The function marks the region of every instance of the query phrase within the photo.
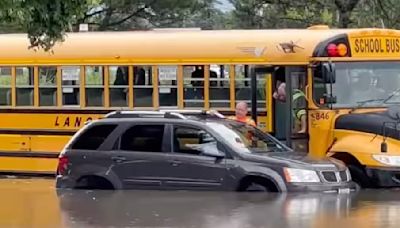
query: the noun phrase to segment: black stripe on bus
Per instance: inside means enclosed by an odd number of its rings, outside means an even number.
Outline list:
[[[15,114],[68,114],[107,114],[114,111],[117,111],[117,109],[111,109],[107,110],[101,109],[0,109],[0,113]],[[235,111],[231,110],[233,111],[218,111],[222,114],[227,115],[234,115]],[[267,115],[267,111],[258,111],[257,114],[263,116]]]
[[[55,159],[53,158],[58,158],[59,154],[60,153],[44,152],[16,152],[4,151],[0,151],[0,157],[8,157],[27,158],[50,158]]]
[[[26,179],[37,178],[50,179],[54,179],[56,176],[56,171],[52,172],[31,171],[19,171],[5,170],[7,171],[0,170],[0,178],[7,179],[16,177],[19,179]]]
[[[47,129],[40,130],[42,129],[34,130],[29,130],[11,129],[0,129],[0,134],[22,135],[49,135],[66,136],[70,136],[74,135],[77,131],[71,131],[53,130],[45,130]]]
[[[117,110],[106,110],[102,109],[98,110],[90,109],[39,109],[35,109],[31,108],[33,109],[0,109],[0,113],[15,114],[66,114],[106,114]]]

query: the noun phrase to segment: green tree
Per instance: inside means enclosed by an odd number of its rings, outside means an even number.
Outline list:
[[[89,0],[0,0],[0,32],[27,32],[31,47],[42,48],[47,51],[58,41],[62,41],[66,32],[71,31],[77,31],[79,24],[88,23],[92,30],[123,30],[146,29],[165,27],[199,27],[203,29],[246,28],[303,28],[315,24],[326,24],[333,27],[377,27],[400,28],[399,0],[264,0],[229,0],[235,8],[232,12],[224,13],[216,8],[217,0]]]
[[[277,16],[276,18],[277,22],[275,23],[276,27],[295,28],[299,28],[306,27],[317,24],[324,24],[331,25],[334,23],[333,18],[334,13],[333,10],[334,6],[332,1],[324,0],[315,0],[311,1],[307,0],[299,0],[295,1],[289,0],[274,1],[274,10]]]
[[[179,22],[177,25],[181,27],[198,27],[204,29],[222,29],[226,27],[227,19],[225,14],[216,8],[216,4],[219,2],[215,0],[202,0],[200,1],[194,1],[192,7],[188,12],[183,21]]]
[[[57,41],[63,41],[65,33],[69,31],[77,31],[80,23],[88,23],[93,30],[122,30],[143,29],[165,27],[200,27],[210,29],[223,27],[224,21],[224,15],[214,8],[217,0],[143,0],[34,0],[0,0],[0,20],[0,32],[27,32],[31,47],[42,48],[47,51],[50,50]]]
[[[319,24],[321,23],[336,27],[346,28],[356,25],[357,18],[353,18],[362,0],[284,0],[230,0],[235,8],[233,13],[235,22],[237,27],[250,28],[300,28],[309,26],[313,24]],[[372,0],[375,1],[381,1],[379,0]],[[385,1],[389,0],[381,0]]]
[[[313,1],[305,0],[235,0],[230,0],[235,9],[233,12],[234,24],[240,28],[294,28],[305,27],[313,24],[317,24],[321,23],[330,24],[332,20],[332,8],[333,4],[326,0],[315,0]]]
[[[234,26],[234,27],[239,28],[259,28],[264,27],[263,24],[263,15],[262,13],[263,9],[259,9],[262,7],[264,1],[250,0],[230,0],[230,3],[234,6],[234,10],[232,13],[232,18]]]
[[[398,13],[400,9],[399,0],[362,0],[357,6],[353,15],[353,20],[356,27],[382,27],[398,29],[400,28],[400,14]]]
[[[213,25],[216,20],[218,13],[215,7],[216,0],[161,0],[99,0],[97,4],[93,4],[91,8],[83,17],[78,20],[78,23],[87,23],[91,25],[93,30],[120,30],[143,29],[166,27],[187,27],[198,26],[206,28],[213,28]]]
[[[335,0],[335,5],[338,11],[339,18],[338,19],[338,26],[342,28],[348,28],[352,22],[351,18],[352,14],[353,13],[355,8],[360,1],[361,0]]]
[[[61,0],[0,0],[0,4],[1,8],[0,13],[0,18],[3,25],[13,29],[13,31],[22,31],[27,32],[31,47],[42,48],[47,51],[54,45],[56,41],[62,41],[65,33],[70,30],[72,23],[86,11],[87,9],[88,2],[84,1],[74,0],[65,1]]]

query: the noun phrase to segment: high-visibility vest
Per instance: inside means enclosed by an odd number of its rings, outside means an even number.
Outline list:
[[[293,103],[299,99],[302,98],[306,98],[306,97],[303,91],[298,89],[294,89],[293,92],[292,103]],[[294,117],[300,120],[302,115],[304,115],[306,114],[306,110],[304,109],[300,109],[296,110],[293,110],[293,113]]]

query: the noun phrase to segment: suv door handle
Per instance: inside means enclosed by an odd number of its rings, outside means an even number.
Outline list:
[[[182,162],[177,160],[172,160],[171,163],[172,166],[180,166],[178,165],[182,164]]]
[[[121,156],[115,156],[111,157],[112,160],[116,162],[122,162],[127,160],[125,157]]]

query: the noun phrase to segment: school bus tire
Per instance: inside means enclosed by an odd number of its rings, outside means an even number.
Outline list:
[[[371,180],[367,175],[364,168],[359,166],[355,164],[349,164],[348,167],[350,171],[352,178],[353,181],[361,188],[373,188],[374,186]]]
[[[348,167],[351,174],[352,180],[357,184],[359,188],[370,188],[375,187],[373,183],[366,173],[364,168],[356,158],[350,154],[345,152],[336,152],[332,157],[336,159],[340,160],[345,163]]]

